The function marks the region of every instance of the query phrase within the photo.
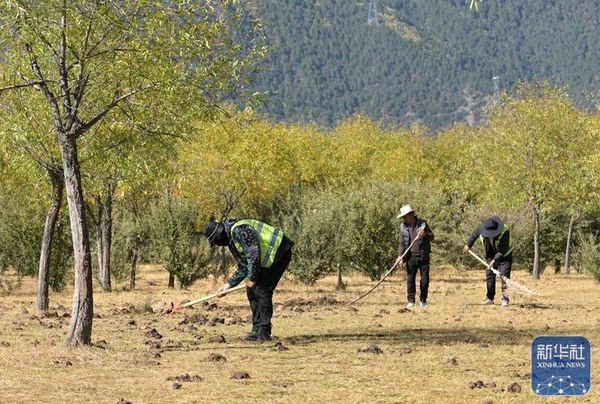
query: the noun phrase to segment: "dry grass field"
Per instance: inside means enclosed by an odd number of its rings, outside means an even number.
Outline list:
[[[188,291],[166,289],[167,274],[156,267],[146,266],[140,269],[139,290],[128,292],[121,285],[115,293],[95,293],[94,348],[68,349],[64,343],[70,303],[70,291],[51,295],[51,311],[42,317],[35,309],[35,281],[27,279],[19,291],[0,297],[0,403],[42,402],[149,403],[218,402],[404,402],[408,403],[565,402],[600,402],[598,383],[599,354],[592,355],[592,391],[583,397],[541,398],[530,390],[530,344],[535,335],[586,335],[594,347],[600,343],[600,286],[584,276],[544,274],[541,281],[533,282],[526,273],[516,271],[512,277],[540,291],[542,295],[530,298],[513,296],[510,307],[477,305],[485,296],[484,272],[433,268],[429,307],[405,310],[405,279],[397,275],[353,308],[343,304],[371,286],[367,278],[349,277],[347,290],[335,293],[332,279],[325,279],[310,288],[283,278],[275,297],[274,335],[278,338],[270,343],[247,343],[239,339],[249,328],[249,310],[242,292],[174,315],[160,316],[149,311],[152,303],[197,298],[215,289],[217,283],[201,282]],[[375,344],[383,353],[356,351]],[[471,389],[469,384],[480,379],[487,387]],[[248,372],[249,379],[231,378],[237,372]],[[519,383],[521,392],[506,391],[512,383]],[[187,373],[190,380],[171,380]]]

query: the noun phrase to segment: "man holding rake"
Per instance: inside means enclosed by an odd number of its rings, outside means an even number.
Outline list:
[[[293,243],[280,229],[259,221],[251,219],[231,219],[221,222],[209,221],[204,233],[212,247],[217,246],[228,247],[231,253],[237,262],[238,268],[232,277],[216,292],[218,297],[222,297],[228,290],[245,281],[248,300],[251,308],[253,325],[251,332],[243,338],[249,341],[266,341],[271,340],[271,320],[273,312],[273,305],[272,301],[273,293],[279,281],[291,260]]]
[[[501,275],[502,291],[502,306],[505,307],[509,305],[509,300],[507,292],[507,283],[503,277],[510,279],[512,263],[512,254],[513,248],[511,230],[497,217],[490,217],[474,230],[464,246],[465,253],[468,253],[477,239],[480,238],[483,244],[485,251],[485,258],[489,265],[486,275],[487,283],[487,293],[486,300],[481,303],[485,305],[490,305],[494,304],[495,291],[496,285],[496,274],[490,268],[498,269]]]
[[[396,218],[402,218],[403,222],[400,227],[398,255],[400,257],[404,256],[403,260],[406,265],[407,273],[407,297],[408,299],[407,308],[411,308],[415,305],[416,285],[416,279],[417,271],[420,271],[420,307],[426,307],[428,294],[429,282],[430,253],[431,249],[430,241],[434,239],[434,235],[427,223],[427,222],[417,217],[413,209],[410,205],[406,205],[401,208],[400,214]]]

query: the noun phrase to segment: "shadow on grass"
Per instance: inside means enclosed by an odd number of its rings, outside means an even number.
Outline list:
[[[286,338],[285,340],[292,344],[307,344],[327,342],[346,342],[369,343],[375,342],[393,344],[408,344],[421,345],[425,344],[450,345],[461,343],[477,344],[484,348],[496,345],[517,345],[530,344],[535,337],[541,335],[548,335],[548,331],[542,328],[523,330],[492,328],[479,328],[471,329],[460,327],[456,328],[418,328],[369,332],[346,332],[320,333],[301,335]],[[561,335],[570,335],[577,330],[570,329],[566,330],[553,330],[552,334]]]

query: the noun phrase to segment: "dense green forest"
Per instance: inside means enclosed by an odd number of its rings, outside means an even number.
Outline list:
[[[469,11],[468,0],[376,0],[379,24],[367,25],[369,1],[335,0],[259,0],[256,14],[264,20],[272,52],[268,61],[269,69],[256,79],[255,89],[272,93],[264,110],[274,119],[292,121],[313,121],[330,126],[353,114],[361,113],[376,119],[405,124],[421,121],[431,128],[438,129],[457,121],[478,122],[482,109],[494,94],[493,76],[499,76],[498,84],[501,89],[509,89],[521,81],[549,81],[554,85],[567,87],[572,97],[583,106],[592,106],[600,85],[597,79],[600,54],[599,8],[597,1],[584,2],[573,0],[485,1],[479,12]]]

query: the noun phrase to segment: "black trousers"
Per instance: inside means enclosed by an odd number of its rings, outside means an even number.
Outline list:
[[[487,299],[494,300],[496,289],[496,274],[489,269],[488,268],[486,272],[487,294]],[[510,279],[511,270],[512,266],[512,259],[508,259],[500,262],[499,261],[497,269],[500,273],[500,274]],[[501,279],[501,287],[503,299],[509,300],[507,292],[507,285],[505,281]],[[491,258],[487,258],[488,265],[492,260]]]
[[[407,276],[407,297],[409,302],[415,302],[416,288],[416,276],[418,271],[420,271],[420,301],[426,302],[428,297],[429,277],[429,259],[423,259],[419,257],[410,256],[406,262]]]
[[[257,330],[264,327],[270,332],[273,309],[272,297],[274,291],[291,260],[292,254],[291,249],[286,252],[284,252],[270,268],[261,269],[261,274],[256,280],[256,287],[246,289],[248,299],[252,313],[253,330]]]

